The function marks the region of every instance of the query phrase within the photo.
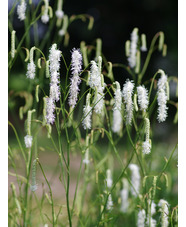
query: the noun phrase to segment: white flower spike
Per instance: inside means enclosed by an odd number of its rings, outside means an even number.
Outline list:
[[[123,88],[123,92],[124,102],[126,105],[126,125],[130,125],[132,120],[133,114],[133,102],[132,97],[134,86],[134,85],[133,81],[127,80],[124,85]]]
[[[70,107],[74,108],[76,104],[78,99],[79,89],[79,85],[81,82],[81,80],[79,76],[80,73],[82,68],[82,55],[79,49],[77,49],[73,48],[71,57],[72,59],[71,67],[72,75],[70,84],[70,88],[69,103]]]
[[[130,50],[128,59],[129,65],[132,69],[133,68],[136,66],[136,58],[137,50],[138,34],[138,28],[134,28],[131,34],[131,37]]]
[[[148,90],[142,85],[141,87],[141,85],[137,87],[138,103],[140,107],[140,110],[144,111],[145,113],[148,107],[149,102],[148,97]]]
[[[122,103],[122,93],[121,91],[119,82],[116,81],[115,83],[116,85],[116,89],[114,95],[114,99],[115,101],[113,111],[113,121],[112,128],[113,132],[118,133],[120,131],[122,123],[121,107]]]

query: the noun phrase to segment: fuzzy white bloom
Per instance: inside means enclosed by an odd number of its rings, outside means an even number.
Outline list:
[[[128,187],[129,187],[128,182],[126,179],[123,179],[123,188],[120,192],[121,200],[121,206],[120,208],[121,212],[126,213],[128,209],[129,204],[128,200],[128,196],[129,192]]]
[[[155,205],[154,201],[151,201],[149,198],[148,203],[150,207],[149,209],[150,209],[149,213],[151,213],[147,215],[147,218],[146,225],[149,226],[155,227],[156,225],[156,220],[151,217],[155,214],[156,214],[156,203]],[[149,218],[150,216],[150,220]]]
[[[55,15],[56,13],[56,17],[59,19],[62,19],[64,15],[64,12],[61,10],[56,10]]]
[[[133,115],[133,102],[132,97],[134,86],[134,85],[133,81],[127,80],[124,85],[123,88],[123,92],[124,102],[126,105],[126,125],[131,124],[132,119]]]
[[[112,186],[112,181],[113,183],[111,175],[111,170],[109,169],[108,168],[107,173],[106,184],[108,188],[111,188]]]
[[[122,102],[122,93],[121,91],[119,82],[116,81],[115,84],[116,82],[116,89],[114,95],[114,99],[115,101],[113,111],[113,121],[112,128],[113,132],[117,133],[118,132],[120,131],[122,122],[121,108]]]
[[[138,212],[137,227],[145,227],[145,223],[146,213],[144,209],[143,209]]]
[[[32,61],[31,60],[29,64],[28,62],[27,69],[27,73],[26,74],[27,78],[32,79],[36,78],[35,77],[36,67],[34,62]]]
[[[131,192],[133,196],[137,197],[138,192],[139,194],[140,184],[140,179],[141,179],[139,171],[139,167],[135,164],[131,164],[130,163],[129,168],[131,171],[131,180],[133,187],[131,187]]]
[[[160,208],[161,214],[162,212],[161,219],[161,226],[164,227],[168,227],[169,225],[168,217],[169,213],[169,205],[167,201],[163,199],[161,199],[158,204],[158,205]]]
[[[55,116],[54,114],[55,108],[54,99],[52,97],[48,97],[50,98],[47,98],[46,103],[46,119],[48,124],[53,124],[54,120],[55,120]]]
[[[26,10],[26,4],[24,0],[22,0],[20,5],[17,6],[17,11],[18,17],[21,21],[25,20],[26,16],[25,14]]]
[[[70,86],[69,104],[72,108],[74,108],[77,102],[79,91],[79,85],[81,82],[79,75],[80,71],[81,73],[82,63],[82,54],[81,54],[79,49],[77,49],[73,48],[72,53],[72,57],[71,55],[72,61],[71,66],[72,74]]]
[[[148,95],[148,91],[144,86],[143,84],[142,86],[138,86],[137,88],[138,102],[139,105],[141,110],[144,110],[142,111],[146,112],[146,108],[147,110],[149,104]]]
[[[59,82],[60,84],[59,77],[59,72],[58,72],[60,68],[60,61],[61,51],[57,49],[57,44],[53,44],[49,52],[49,60],[50,64],[49,67],[51,80],[50,87],[50,98],[52,98],[55,102],[59,101],[60,93]]]
[[[24,138],[24,140],[26,148],[31,148],[32,144],[33,137],[30,135],[26,135]]]
[[[163,70],[159,70],[159,71],[161,74],[160,80],[159,78],[157,85],[158,89],[158,95],[157,99],[158,103],[158,114],[157,118],[159,122],[164,122],[166,120],[167,116],[167,111],[168,107],[166,105],[168,98],[167,94],[166,93],[166,87],[168,82],[167,77],[164,72]]]
[[[129,65],[132,69],[133,68],[136,66],[136,56],[137,50],[138,34],[138,29],[136,28],[134,28],[131,34],[131,37],[130,50],[128,59]]]
[[[144,155],[145,154],[149,154],[151,151],[151,145],[149,141],[150,140],[146,141],[148,140],[144,141],[142,146],[143,150]]]
[[[111,194],[109,194],[107,202],[107,207],[106,205],[107,209],[107,210],[111,211],[113,208],[113,203]]]

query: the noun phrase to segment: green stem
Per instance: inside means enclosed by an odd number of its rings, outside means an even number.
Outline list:
[[[43,169],[41,165],[41,164],[37,158],[37,161],[39,165],[43,175],[48,186],[51,199],[52,211],[53,225],[54,227],[55,225],[55,217],[54,210],[53,197],[51,188],[50,184],[47,179]]]

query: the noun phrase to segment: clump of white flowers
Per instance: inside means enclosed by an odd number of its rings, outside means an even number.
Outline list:
[[[126,114],[126,125],[130,125],[132,120],[133,114],[133,102],[132,97],[134,86],[134,85],[133,81],[127,80],[124,85],[123,88],[123,92],[122,90],[124,101],[124,102],[126,105],[126,110],[125,108]]]
[[[131,185],[131,192],[133,196],[137,197],[138,193],[139,193],[140,185],[140,181],[141,177],[139,171],[139,167],[135,164],[131,164],[130,163],[129,168],[131,171],[131,180],[133,187]]]
[[[145,223],[146,213],[144,209],[143,209],[138,212],[137,227],[145,227]]]
[[[26,14],[25,16],[26,8],[26,4],[25,0],[21,0],[21,4],[17,6],[17,10],[18,18],[22,21],[26,19]]]
[[[34,53],[35,48],[36,50],[35,46],[31,48],[30,51],[30,61],[27,66],[27,73],[26,74],[27,78],[32,79],[34,79],[35,78],[36,66],[33,59]]]
[[[148,91],[144,86],[143,84],[141,87],[141,85],[137,87],[138,105],[139,103],[140,109],[140,110],[144,111],[145,113],[147,109],[149,104],[148,95]]]
[[[91,129],[91,121],[92,111],[92,107],[90,105],[90,99],[91,95],[89,92],[86,97],[86,104],[83,109],[83,122],[82,120],[83,127],[86,131],[86,129]]]
[[[82,55],[79,49],[75,49],[75,47],[72,51],[72,57],[71,55],[72,61],[71,65],[72,75],[70,85],[69,106],[70,105],[71,108],[74,108],[77,102],[79,91],[79,85],[81,82],[79,75],[80,71],[81,73],[82,65]]]
[[[47,22],[48,24],[49,18],[48,12],[49,4],[49,0],[44,0],[45,5],[44,6],[43,15],[41,17],[41,21],[46,24]]]
[[[167,201],[163,199],[161,199],[158,204],[159,208],[160,206],[161,216],[161,226],[164,227],[168,227],[169,225],[168,217],[169,213],[169,205]]]
[[[149,138],[150,132],[150,122],[148,118],[145,118],[146,127],[145,125],[146,138],[145,143],[144,141],[142,146],[143,148],[143,153],[145,154],[149,154],[151,150],[151,143]]]
[[[54,110],[55,112],[55,102],[59,101],[60,95],[60,91],[59,84],[60,82],[59,77],[60,61],[61,51],[57,49],[57,44],[53,44],[49,52],[49,58],[50,82],[50,94],[46,102],[46,115],[47,123],[52,125],[55,119]]]
[[[129,64],[130,67],[133,68],[136,66],[136,57],[137,51],[138,35],[138,28],[134,28],[131,34],[131,37],[130,48],[128,60]]]
[[[128,209],[129,204],[128,200],[128,196],[129,190],[128,191],[129,187],[128,182],[124,177],[123,181],[122,179],[123,187],[121,191],[120,190],[121,202],[121,206],[120,208],[121,212],[126,213]]]
[[[121,113],[122,101],[122,93],[121,91],[119,82],[116,81],[115,83],[116,85],[116,89],[114,93],[114,97],[115,103],[114,101],[113,116],[113,121],[112,128],[113,132],[118,133],[120,131],[122,123],[122,117]]]
[[[163,70],[159,70],[160,74],[161,72],[161,77],[158,81],[157,85],[158,89],[157,95],[158,95],[157,99],[158,103],[158,114],[157,118],[159,122],[164,122],[166,120],[167,116],[167,111],[168,107],[166,105],[168,98],[167,89],[168,83],[167,76],[165,74]]]

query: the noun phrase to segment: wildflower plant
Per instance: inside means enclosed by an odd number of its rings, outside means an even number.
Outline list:
[[[175,107],[177,112],[177,103],[169,99],[169,81],[177,81],[176,77],[166,75],[163,69],[157,69],[151,79],[147,79],[147,72],[153,52],[157,50],[165,56],[165,38],[163,32],[158,32],[153,38],[149,47],[149,38],[137,28],[134,28],[131,34],[131,39],[126,41],[124,58],[127,64],[108,62],[102,51],[102,40],[97,38],[95,44],[86,44],[83,40],[79,46],[69,49],[70,35],[69,25],[79,18],[84,22],[88,22],[87,30],[93,29],[93,18],[86,14],[67,16],[62,0],[58,0],[52,9],[48,0],[41,1],[36,7],[31,1],[27,2],[22,0],[16,8],[10,12],[10,22],[9,31],[12,37],[9,58],[9,80],[13,77],[15,62],[20,58],[23,65],[23,79],[28,85],[24,91],[15,92],[9,91],[10,102],[14,102],[18,99],[25,99],[25,105],[19,104],[19,114],[21,124],[25,124],[25,129],[20,129],[9,120],[9,131],[13,130],[17,142],[9,145],[9,161],[10,169],[9,174],[16,179],[11,184],[9,203],[9,218],[10,226],[127,226],[136,226],[140,227],[162,225],[160,226],[177,225],[177,201],[171,201],[171,189],[176,187],[170,173],[169,164],[173,167],[177,144],[168,148],[160,149],[154,135],[156,133],[155,128],[170,121],[177,122],[176,114],[173,120],[168,110]],[[16,9],[19,20],[24,20],[26,27],[23,37],[19,40],[15,31],[11,15]],[[115,67],[122,67],[126,70],[128,77],[124,82],[115,79]],[[48,26],[46,33],[46,39],[38,40],[38,24],[40,20]],[[58,159],[54,171],[49,173],[50,167],[49,162]],[[33,25],[34,35],[34,45],[30,40],[30,30]],[[54,155],[54,159],[47,158],[47,154]],[[66,50],[72,56],[70,61],[67,56]],[[58,198],[55,188],[61,193]],[[145,58],[142,62],[142,51]]]

